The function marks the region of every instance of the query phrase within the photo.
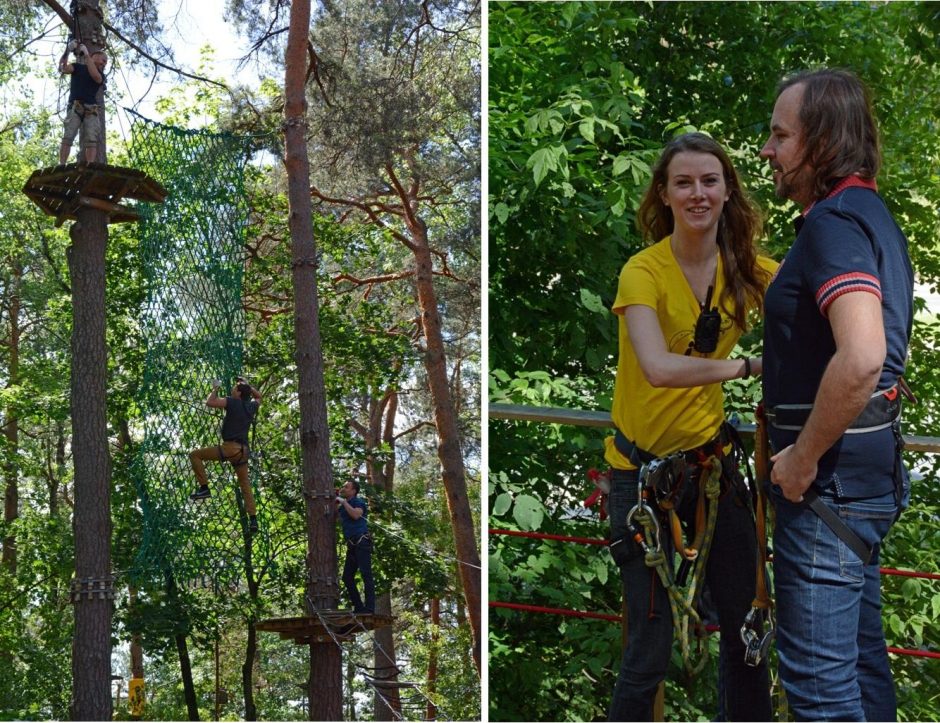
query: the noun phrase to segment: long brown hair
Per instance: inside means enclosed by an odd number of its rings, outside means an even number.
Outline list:
[[[648,243],[655,243],[674,231],[674,218],[671,208],[663,202],[661,195],[667,184],[669,163],[680,152],[709,153],[720,161],[729,196],[718,222],[717,241],[724,271],[724,289],[719,302],[742,332],[747,330],[747,306],[762,311],[764,291],[769,281],[769,275],[757,262],[756,239],[762,234],[763,222],[761,213],[745,193],[731,160],[721,145],[703,133],[693,132],[678,136],[667,144],[653,169],[652,180],[641,202],[637,215],[637,224],[641,233]]]
[[[778,95],[788,88],[798,84],[803,84],[803,93],[799,115],[804,153],[797,170],[806,166],[812,177],[813,199],[825,198],[842,178],[855,174],[870,180],[877,175],[880,165],[880,152],[878,136],[867,89],[858,77],[849,71],[838,69],[821,69],[812,71],[804,71],[785,78],[778,86]]]

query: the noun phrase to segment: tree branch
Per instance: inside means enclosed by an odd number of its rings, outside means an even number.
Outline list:
[[[138,53],[149,60],[156,66],[161,67],[182,76],[203,82],[215,85],[223,89],[232,94],[231,89],[223,83],[190,73],[168,65],[158,60],[124,36],[107,22],[103,22],[103,26],[109,31]],[[55,0],[42,0],[45,2],[55,2]]]

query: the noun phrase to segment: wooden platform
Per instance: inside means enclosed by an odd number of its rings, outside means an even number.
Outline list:
[[[348,640],[358,633],[377,628],[392,625],[394,618],[388,615],[359,613],[354,615],[351,611],[324,610],[317,616],[295,617],[263,620],[255,624],[255,630],[278,633],[284,640],[292,640],[297,644],[323,643]]]
[[[160,203],[166,199],[167,192],[159,183],[140,170],[97,163],[57,165],[34,171],[24,185],[23,192],[47,214],[56,218],[56,226],[60,226],[67,220],[76,220],[78,211],[85,207],[97,208],[108,214],[110,223],[136,221],[139,217],[135,208],[122,204],[123,199]]]

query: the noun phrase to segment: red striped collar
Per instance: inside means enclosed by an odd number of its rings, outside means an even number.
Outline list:
[[[844,178],[837,184],[823,200],[831,198],[850,187],[858,187],[867,188],[877,192],[877,185],[875,179],[864,179],[855,174]],[[802,211],[801,216],[806,217],[815,205],[817,201],[813,201]]]

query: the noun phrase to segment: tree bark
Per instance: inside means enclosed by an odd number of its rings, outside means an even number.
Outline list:
[[[72,283],[73,318],[71,380],[71,408],[74,475],[74,499],[75,579],[72,584],[75,624],[72,660],[73,684],[71,714],[72,720],[110,720],[112,712],[111,681],[111,627],[113,588],[111,569],[110,467],[106,409],[107,387],[107,354],[105,332],[105,254],[108,235],[106,214],[92,209],[79,211],[79,219],[70,230],[72,242],[68,256]]]
[[[481,574],[480,557],[476,546],[475,527],[470,506],[455,410],[448,382],[445,353],[436,293],[433,284],[433,263],[425,224],[422,219],[413,216],[408,219],[416,268],[416,282],[426,347],[425,362],[434,408],[434,417],[439,439],[438,453],[459,563],[459,570],[470,622],[473,645],[473,658],[479,675],[481,671]]]
[[[390,390],[380,399],[371,398],[368,425],[365,431],[365,436],[367,476],[374,487],[390,497],[394,487],[394,473],[395,445],[394,430],[398,404],[397,392]],[[398,678],[393,629],[390,625],[373,630],[373,654],[376,678],[397,682]],[[397,688],[389,687],[375,693],[373,697],[374,717],[377,721],[402,720],[400,692]],[[376,613],[386,615],[392,615],[391,594],[387,592],[376,597]],[[387,443],[392,451],[385,461],[377,461],[369,451],[378,448],[381,442]]]
[[[299,384],[300,434],[307,529],[307,614],[316,615],[316,610],[337,609],[338,593],[334,490],[330,457],[316,281],[316,248],[313,233],[308,156],[306,142],[306,102],[305,93],[306,63],[310,21],[310,0],[294,0],[291,5],[285,72],[285,163],[288,176],[289,226],[292,243],[292,279],[294,295],[294,326]],[[342,715],[342,682],[341,651],[337,645],[330,643],[311,643],[308,688],[310,720],[339,720]]]
[[[18,517],[19,498],[18,487],[19,417],[13,402],[7,404],[3,429],[5,443],[3,468],[6,487],[4,497],[4,520],[8,530]],[[14,259],[12,265],[12,274],[10,294],[7,306],[10,323],[8,341],[9,359],[7,372],[9,389],[19,384],[19,349],[21,332],[20,321],[22,266],[18,259]],[[3,540],[2,565],[12,575],[16,575],[17,559],[16,536],[11,530]]]
[[[431,600],[431,637],[428,670],[428,703],[426,713],[426,720],[431,721],[436,720],[437,710],[433,700],[436,690],[438,663],[439,629],[440,619],[440,601],[438,597]]]

